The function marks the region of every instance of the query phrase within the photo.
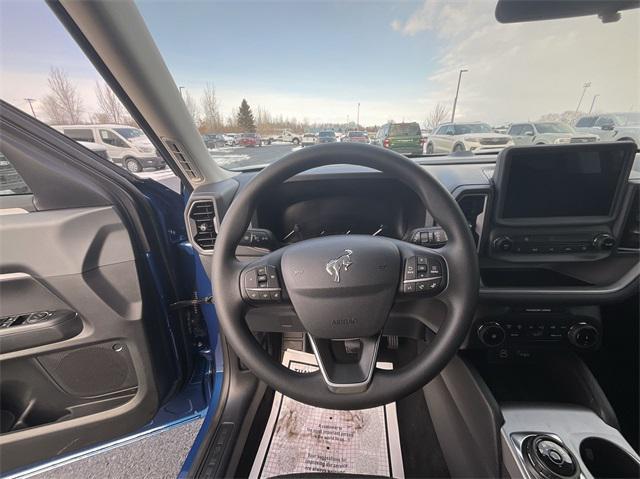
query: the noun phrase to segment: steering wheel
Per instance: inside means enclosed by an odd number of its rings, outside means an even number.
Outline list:
[[[335,409],[363,409],[388,403],[402,398],[423,386],[436,376],[454,356],[469,330],[478,297],[479,273],[475,244],[465,218],[453,197],[443,186],[418,164],[392,151],[370,145],[333,143],[297,150],[268,166],[253,178],[234,200],[225,215],[217,236],[213,264],[213,285],[215,304],[221,330],[234,351],[256,376],[275,389],[298,401],[319,407]],[[443,248],[435,250],[391,238],[361,235],[335,235],[305,240],[278,249],[249,263],[241,262],[236,258],[236,249],[249,224],[258,201],[290,177],[313,168],[335,164],[347,164],[369,167],[399,180],[414,190],[437,222],[447,232],[448,240]],[[446,316],[433,339],[422,352],[407,365],[393,370],[376,369],[377,352],[382,332],[394,302],[401,300],[440,301],[446,308]],[[290,302],[309,338],[320,370],[313,373],[301,373],[288,369],[268,355],[252,334],[244,319],[248,309],[273,306],[274,302]],[[336,361],[332,352],[332,340],[358,339],[361,345],[358,360],[346,363]]]

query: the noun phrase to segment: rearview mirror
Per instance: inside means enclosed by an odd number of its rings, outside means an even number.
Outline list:
[[[598,15],[604,23],[617,21],[621,18],[619,11],[640,8],[640,0],[601,0],[579,1],[535,0],[499,0],[496,6],[495,16],[499,23],[513,23],[557,19],[594,15]]]

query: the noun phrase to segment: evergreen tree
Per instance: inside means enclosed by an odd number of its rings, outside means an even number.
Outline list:
[[[247,99],[243,99],[239,108],[237,116],[237,121],[242,130],[246,132],[256,132],[256,127],[254,117],[250,107],[246,100]]]

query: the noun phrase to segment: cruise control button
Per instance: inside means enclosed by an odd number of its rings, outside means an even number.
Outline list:
[[[267,276],[266,274],[264,275],[258,275],[257,278],[258,283],[268,282],[267,281]]]
[[[441,276],[442,274],[442,267],[440,263],[436,260],[433,260],[429,262],[429,274],[432,276]]]
[[[409,258],[405,261],[404,280],[412,280],[416,278],[416,258],[414,257],[410,257],[412,258]]]
[[[437,289],[440,285],[440,279],[431,279],[425,281],[426,291],[431,291]]]
[[[427,265],[425,264],[417,264],[417,271],[420,272],[426,272],[427,270]]]
[[[427,286],[427,281],[421,281],[416,283],[416,291],[419,292],[424,292],[428,291]]]
[[[405,283],[404,286],[404,293],[413,293],[416,291],[415,287],[415,283]]]
[[[279,301],[281,298],[281,292],[279,291],[272,291],[270,294],[270,299],[272,300]]]
[[[418,256],[417,259],[417,264],[424,264],[424,265],[428,264],[428,258],[424,256]]]
[[[258,293],[260,294],[259,299],[262,300],[269,300],[271,299],[271,295],[270,292],[266,291],[262,291]]]
[[[257,268],[257,273],[259,276],[268,274],[267,273],[267,269],[266,266],[261,267]]]

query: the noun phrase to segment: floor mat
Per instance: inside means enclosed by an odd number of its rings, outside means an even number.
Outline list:
[[[154,479],[176,478],[202,424],[203,419],[196,419],[186,423],[114,448],[98,454],[63,465],[51,470],[30,476],[36,479],[109,479],[113,478]]]
[[[404,477],[395,403],[382,407],[358,411],[336,411],[308,406],[276,393],[270,417],[250,474],[249,478],[266,478],[281,474],[302,473],[315,473],[364,474],[400,478]],[[285,366],[301,371],[317,371],[315,357],[311,354],[288,350],[283,360]],[[379,367],[391,367],[379,363]]]

